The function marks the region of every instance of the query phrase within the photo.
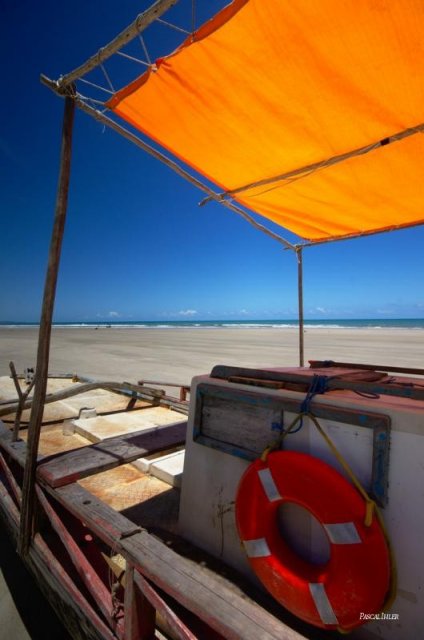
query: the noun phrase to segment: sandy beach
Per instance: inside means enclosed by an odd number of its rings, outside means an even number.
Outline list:
[[[298,331],[294,328],[153,328],[139,328],[93,327],[71,328],[58,327],[52,330],[50,373],[74,373],[100,379],[135,381],[141,379],[167,381],[188,384],[193,376],[209,372],[215,364],[230,364],[244,366],[294,366],[298,364]],[[419,329],[398,329],[392,328],[358,329],[312,328],[305,331],[305,362],[310,359],[330,359],[339,361],[394,366],[424,367],[424,331]],[[0,376],[9,374],[9,361],[13,360],[18,372],[29,366],[35,366],[38,332],[36,327],[13,328],[1,327],[0,332]]]

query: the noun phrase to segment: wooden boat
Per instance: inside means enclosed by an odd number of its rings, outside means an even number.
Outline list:
[[[60,180],[43,303],[33,398],[12,367],[12,379],[3,379],[0,415],[9,417],[0,430],[0,512],[4,525],[73,638],[144,640],[153,638],[261,640],[329,637],[335,629],[352,632],[352,637],[405,640],[420,635],[423,621],[422,512],[423,370],[325,361],[304,368],[302,277],[302,257],[305,246],[422,224],[420,158],[421,151],[422,57],[409,55],[422,41],[423,10],[416,10],[414,20],[392,3],[343,3],[327,0],[317,13],[311,4],[237,0],[193,34],[172,55],[149,65],[149,73],[116,93],[103,105],[115,118],[109,118],[78,90],[78,82],[93,68],[102,64],[169,8],[174,0],[159,0],[113,41],[74,71],[54,81],[42,76],[42,81],[65,100]],[[184,386],[176,398],[155,385],[48,378],[49,348],[56,284],[67,203],[74,106],[96,118],[172,168],[207,195],[237,213],[295,253],[299,276],[299,367],[274,370],[216,366],[210,374],[193,379],[189,404]],[[273,459],[309,462],[298,478],[317,479],[311,472],[324,464],[343,472],[355,486],[346,491],[347,502],[361,498],[365,522],[320,519],[332,552],[326,559],[315,526],[298,514],[293,516],[294,548],[302,537],[308,555],[287,596],[289,555],[284,527],[276,550],[268,546],[268,531],[253,538],[245,537],[243,519],[251,506],[241,490],[247,468]],[[374,533],[382,569],[374,572],[374,548],[370,545],[354,590],[339,582],[346,573],[333,564],[342,554],[352,572],[357,565],[354,552],[366,545],[362,525]],[[224,189],[220,193],[119,123],[115,115],[129,122]],[[249,208],[298,235],[303,241],[295,245],[252,218]],[[266,470],[263,488],[270,503],[284,501],[278,484]],[[336,605],[325,590],[327,569],[335,570],[342,605]],[[181,463],[183,445],[186,449],[180,497],[179,472],[163,472],[170,456]],[[256,493],[252,521],[261,525],[263,496]],[[355,619],[343,620],[352,600],[362,602]],[[176,113],[180,126],[192,128],[193,136],[179,136],[171,114]],[[268,557],[280,563],[278,570],[262,579]],[[219,115],[221,135],[203,125]],[[322,73],[327,50],[335,65],[332,73]],[[255,47],[245,33],[257,33],[262,47]],[[307,496],[319,496],[321,482],[315,481]],[[252,146],[252,122],[261,123]],[[401,123],[390,117],[390,109],[399,110]],[[288,113],[302,113],[301,127]],[[385,195],[376,213],[376,192]],[[402,166],[401,186],[393,178]],[[196,51],[198,65],[186,64]],[[349,24],[349,38],[339,35]],[[256,77],[256,91],[251,91],[251,77]],[[202,112],[194,98],[201,94]],[[165,88],[157,92],[157,77]],[[396,590],[396,556],[399,578]]]
[[[234,521],[234,503],[241,474],[269,443],[275,429],[273,417],[289,424],[300,411],[311,379],[319,373],[329,380],[327,392],[314,398],[312,415],[322,422],[383,510],[398,561],[420,548],[421,530],[405,538],[396,535],[403,498],[393,487],[400,486],[407,466],[419,465],[424,395],[421,381],[424,371],[386,375],[381,367],[313,362],[310,369],[248,370],[235,367],[216,367],[209,375],[193,379],[191,411],[188,419],[189,402],[144,384],[96,383],[69,378],[49,379],[36,473],[36,529],[24,559],[73,638],[295,638],[326,637],[326,632],[297,621],[252,582],[252,573],[240,545]],[[17,545],[22,503],[22,479],[27,454],[28,408],[22,413],[18,439],[12,435],[17,402],[9,403],[15,389],[11,378],[0,379],[2,424],[0,435],[0,511],[3,524]],[[313,434],[313,425],[308,417],[301,436],[284,446],[291,450],[310,451],[331,463],[332,454],[325,454]],[[418,623],[421,609],[397,599],[392,607],[403,623],[395,628],[396,637],[405,637]],[[414,527],[421,499],[418,485],[408,490],[415,509],[402,515],[403,528]],[[403,585],[410,584],[409,594],[419,594],[423,574],[405,575],[399,562]],[[389,452],[389,440],[402,443],[401,450]],[[24,391],[25,381],[14,379]],[[180,498],[182,476],[186,484]],[[298,533],[306,523],[300,519]],[[187,444],[184,472],[182,462]],[[352,432],[358,441],[352,446]]]

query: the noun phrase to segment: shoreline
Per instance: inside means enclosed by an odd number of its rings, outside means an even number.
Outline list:
[[[54,323],[51,329],[130,329],[134,330],[155,329],[161,330],[176,329],[299,329],[299,322],[294,320],[283,321],[285,320],[231,321],[168,321],[144,321],[112,323],[108,322],[72,322]],[[347,320],[343,319],[325,320],[304,320],[304,328],[331,329],[411,329],[424,330],[424,318],[408,318],[387,320],[379,319],[365,319]],[[39,329],[39,323],[26,323],[0,322],[0,331],[6,329]]]

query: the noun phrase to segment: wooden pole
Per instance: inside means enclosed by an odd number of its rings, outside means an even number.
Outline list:
[[[51,329],[62,242],[66,217],[70,174],[73,123],[74,119],[75,105],[72,96],[67,96],[65,100],[62,139],[60,172],[57,193],[55,215],[49,254],[40,324],[36,368],[33,406],[29,426],[27,455],[24,473],[22,506],[20,522],[20,532],[18,544],[18,550],[21,555],[27,554],[33,528],[34,507],[35,499],[35,477],[39,439],[44,407],[44,401],[46,394],[50,345]]]
[[[302,246],[298,245],[296,249],[297,262],[298,266],[298,306],[299,328],[299,366],[304,367],[304,317],[303,294],[303,255]]]

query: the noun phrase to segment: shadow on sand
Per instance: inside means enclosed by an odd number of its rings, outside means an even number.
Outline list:
[[[34,580],[17,555],[5,531],[0,528],[0,583],[1,605],[0,640],[4,639],[11,640],[66,640],[71,639],[47,601],[42,594]],[[7,596],[7,589],[10,595],[11,601]],[[24,635],[24,629],[28,635]]]

